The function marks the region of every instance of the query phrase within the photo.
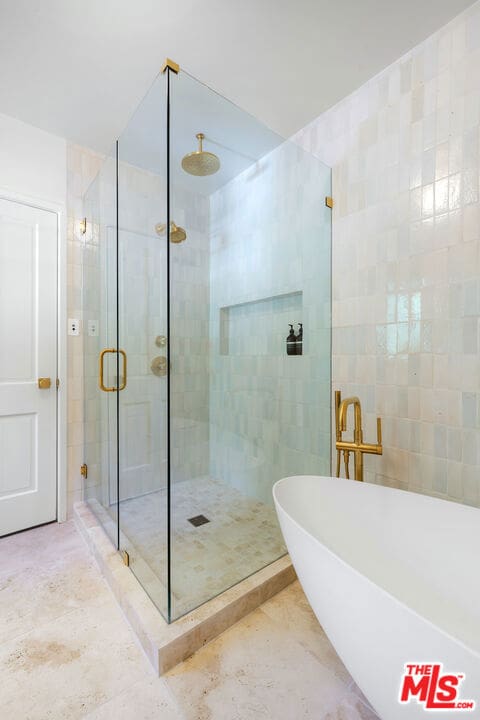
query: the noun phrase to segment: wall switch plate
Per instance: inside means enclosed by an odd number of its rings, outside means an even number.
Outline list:
[[[80,321],[77,319],[69,318],[68,321],[68,335],[73,336],[79,336],[80,334]]]
[[[87,324],[88,332],[88,336],[94,337],[98,336],[98,321],[94,319],[90,319]]]

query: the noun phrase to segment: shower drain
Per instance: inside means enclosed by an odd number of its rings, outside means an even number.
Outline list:
[[[201,515],[198,515],[188,519],[188,522],[192,524],[195,527],[197,527],[207,523],[210,522],[209,519],[204,516],[205,515],[199,514]]]

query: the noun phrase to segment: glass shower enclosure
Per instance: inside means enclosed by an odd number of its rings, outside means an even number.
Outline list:
[[[330,474],[330,412],[331,212],[324,199],[331,194],[331,170],[296,144],[282,137],[168,61],[114,146],[84,198],[86,229],[84,236],[83,293],[85,432],[85,499],[143,587],[169,623],[284,555],[286,551],[272,502],[272,485],[281,477],[297,474]]]

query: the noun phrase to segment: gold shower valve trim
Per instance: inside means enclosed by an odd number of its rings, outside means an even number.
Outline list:
[[[176,74],[178,74],[180,70],[180,68],[179,64],[169,58],[166,58],[164,63],[161,69],[161,73],[165,73],[167,69],[167,68],[171,70]]]
[[[168,366],[168,362],[166,356],[157,356],[152,360],[151,365],[151,370],[153,374],[159,377],[167,376]]]

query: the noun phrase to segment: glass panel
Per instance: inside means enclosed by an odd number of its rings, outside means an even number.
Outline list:
[[[180,230],[170,245],[171,453],[170,489],[171,503],[171,619],[175,619],[286,553],[272,501],[273,482],[290,474],[330,474],[330,210],[325,207],[325,196],[331,194],[330,170],[317,159],[271,132],[255,119],[186,74],[171,75],[170,216]],[[202,175],[204,169],[215,167],[215,157],[198,153],[182,162],[184,157],[198,149],[197,133],[204,133],[203,150],[218,157],[220,169],[211,175]],[[293,354],[286,354],[290,323],[294,330]]]
[[[119,506],[121,531],[120,547],[129,553],[130,567],[164,616],[168,618],[167,555],[167,336],[166,135],[166,98],[165,75],[160,75],[133,116],[118,142],[118,219],[119,347],[127,354],[128,378],[126,388],[119,393]]]
[[[325,207],[325,196],[331,195],[331,170],[186,74],[170,75],[170,136],[168,132],[167,74],[158,77],[118,142],[118,159],[110,157],[84,200],[89,221],[85,238],[84,287],[86,460],[88,464],[87,499],[116,545],[129,552],[131,569],[165,617],[172,621],[286,553],[272,501],[272,485],[288,474],[330,474],[330,283],[331,211]],[[98,389],[98,355],[103,348],[121,348],[127,358],[128,372],[117,352],[105,356],[105,385],[127,385],[120,392],[104,393]],[[214,168],[219,161],[219,171],[205,175],[202,168]],[[197,147],[199,132],[204,134],[202,151]]]
[[[118,544],[117,441],[117,392],[102,392],[99,386],[99,360],[102,350],[117,347],[117,327],[116,304],[117,287],[116,272],[116,168],[115,151],[111,152],[84,198],[84,212],[87,219],[83,250],[83,311],[84,373],[85,461],[88,467],[88,476],[85,482],[85,499],[98,518],[114,544]],[[105,354],[103,365],[105,386],[116,387],[116,354]]]

